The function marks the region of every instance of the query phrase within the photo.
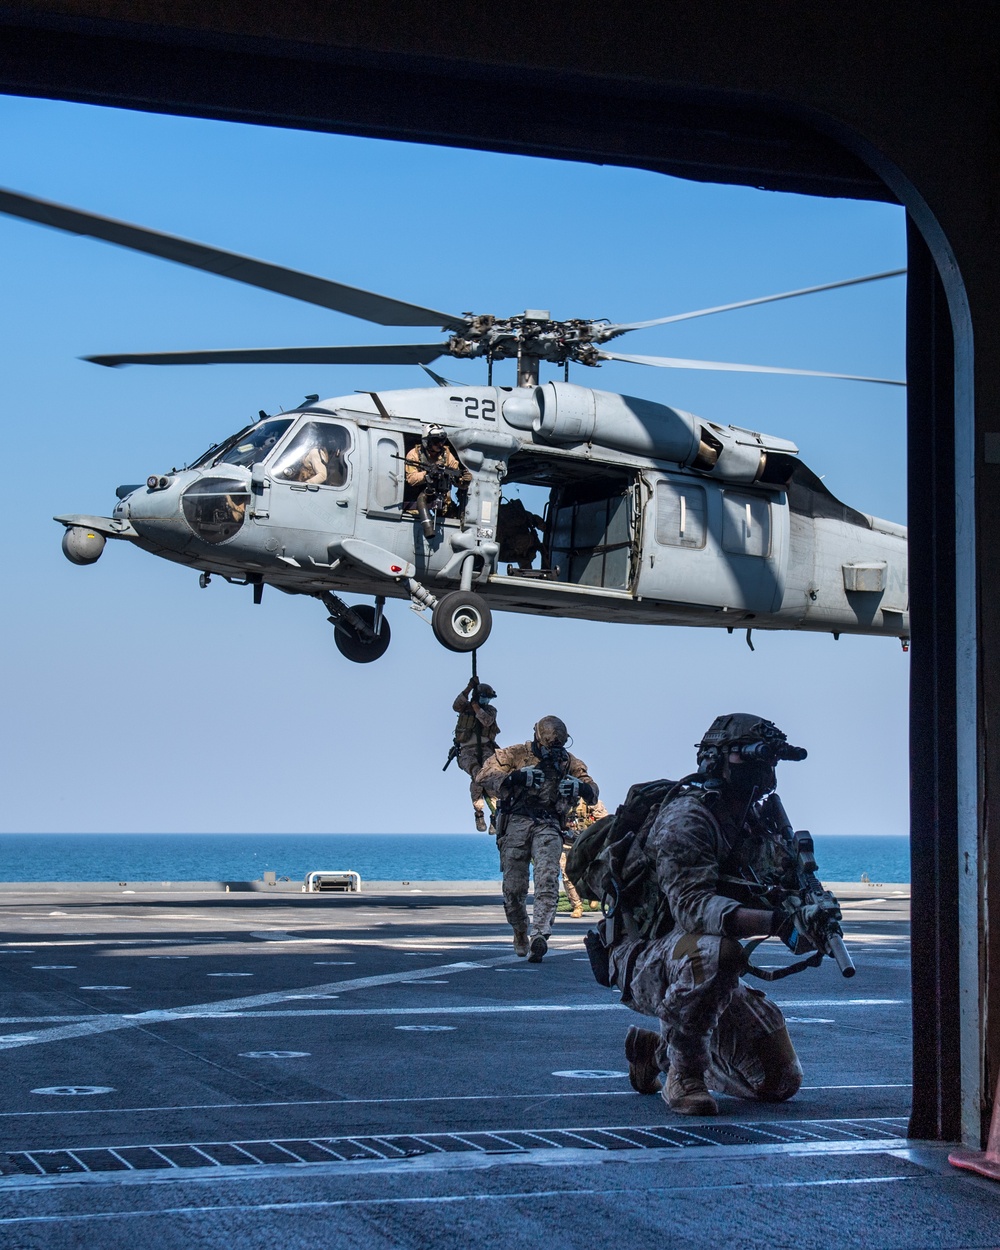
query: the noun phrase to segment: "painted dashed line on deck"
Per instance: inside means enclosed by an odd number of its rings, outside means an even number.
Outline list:
[[[0,1037],[0,1051],[87,1036],[191,1017],[220,1017],[286,1002],[289,990],[199,1004],[171,1010],[155,1010],[127,1015],[114,1014],[101,1019],[64,1025],[42,1031],[28,1039],[23,1037]],[[498,964],[517,961],[517,956],[509,955],[487,960],[460,962],[403,972],[379,975],[299,988],[293,992],[319,994],[367,989],[432,978],[446,972],[453,973],[494,967]],[[569,951],[550,950],[549,957],[556,957]]]

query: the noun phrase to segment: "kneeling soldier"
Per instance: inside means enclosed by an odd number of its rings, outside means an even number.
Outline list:
[[[719,1108],[708,1087],[741,1097],[781,1103],[799,1090],[803,1074],[779,1007],[763,993],[740,980],[747,964],[739,939],[777,934],[797,952],[815,949],[791,925],[786,912],[748,901],[744,885],[771,879],[792,866],[782,862],[789,854],[763,821],[760,801],[775,791],[777,759],[802,759],[805,751],[786,746],[786,738],[771,722],[744,713],[716,718],[699,745],[699,772],[676,786],[656,813],[640,848],[659,893],[665,924],[643,939],[630,915],[624,915],[624,930],[610,948],[610,973],[630,1008],[660,1020],[660,1034],[633,1027],[624,1041],[631,1083],[641,1094],[660,1092],[671,1109],[683,1115],[716,1115]]]

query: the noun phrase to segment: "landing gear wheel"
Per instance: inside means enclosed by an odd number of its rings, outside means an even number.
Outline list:
[[[345,622],[335,623],[334,641],[339,651],[348,659],[356,663],[368,663],[380,658],[388,648],[391,636],[389,623],[383,615],[377,637],[366,641]],[[367,605],[354,606],[353,611],[370,627],[374,628],[376,613],[374,607]]]
[[[436,638],[447,649],[458,652],[472,652],[485,643],[490,634],[492,626],[492,615],[488,603],[475,592],[453,591],[443,596],[432,611],[432,627]]]

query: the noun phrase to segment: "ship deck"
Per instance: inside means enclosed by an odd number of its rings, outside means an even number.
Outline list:
[[[536,1248],[545,1236],[590,1245],[647,1244],[666,1233],[676,1246],[992,1246],[1000,1242],[1000,1187],[948,1166],[945,1148],[907,1141],[910,1045],[908,890],[904,887],[838,886],[858,976],[842,979],[831,961],[769,987],[786,1014],[806,1074],[798,1097],[777,1107],[722,1097],[717,1120],[685,1119],[629,1088],[621,1040],[638,1017],[594,982],[582,946],[588,923],[560,915],[549,955],[537,966],[513,956],[497,883],[368,883],[362,894],[226,893],[170,887],[0,886],[0,1041],[6,1072],[0,1157],[0,1238],[6,1246],[124,1245],[140,1234],[159,1246],[266,1246],[466,1247],[470,1240]]]

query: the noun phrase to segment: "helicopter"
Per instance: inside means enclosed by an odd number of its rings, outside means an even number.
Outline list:
[[[893,270],[640,322],[554,318],[539,308],[509,317],[435,310],[16,192],[0,190],[0,213],[119,245],[385,326],[436,326],[450,337],[429,343],[116,354],[84,357],[103,366],[237,363],[421,365],[435,385],[305,400],[294,409],[265,413],[184,466],[118,487],[111,516],[61,515],[63,553],[78,566],[98,561],[110,538],[197,570],[203,588],[215,577],[252,588],[253,603],[260,604],[265,587],[317,599],[327,611],[337,648],[349,660],[363,664],[382,657],[391,641],[386,599],[402,599],[429,615],[436,639],[451,652],[474,652],[490,637],[493,610],[559,617],[745,630],[749,646],[753,629],[888,635],[909,643],[906,528],[839,502],[786,439],[701,418],[678,407],[570,383],[569,364],[593,367],[610,360],[650,366],[787,374],[896,385],[902,381],[799,369],[623,354],[606,345],[631,331],[898,276]],[[428,365],[444,356],[486,361],[486,386],[451,383]],[[426,469],[435,444],[460,470],[417,492],[409,481],[411,466]],[[503,522],[528,516],[537,558],[511,560]],[[516,359],[516,386],[493,385],[495,362]],[[544,500],[540,516],[524,512],[521,490]],[[542,361],[563,369],[562,380],[540,381]],[[371,597],[373,603],[347,603],[343,595]]]

